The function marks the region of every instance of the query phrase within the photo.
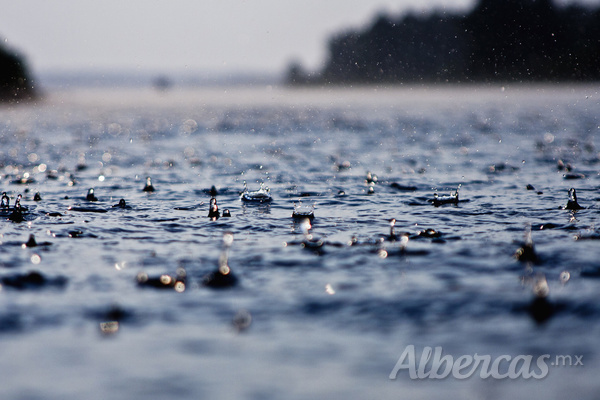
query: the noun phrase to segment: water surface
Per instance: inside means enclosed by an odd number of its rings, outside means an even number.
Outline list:
[[[0,108],[0,188],[14,200],[21,193],[27,210],[24,222],[0,221],[0,369],[3,373],[0,397],[19,399],[64,399],[235,398],[262,399],[447,397],[449,391],[463,398],[502,398],[533,393],[551,398],[594,398],[597,391],[600,275],[598,236],[600,95],[596,86],[447,87],[429,88],[365,88],[288,90],[279,88],[175,89],[164,93],[147,90],[66,90],[48,94],[44,103]],[[545,380],[500,381],[475,377],[465,380],[411,381],[405,372],[393,381],[387,377],[407,345],[441,347],[455,358],[463,354],[518,355],[561,354],[584,355],[584,367],[554,368]],[[240,284],[220,291],[202,285],[203,277],[217,267],[225,232],[234,234],[228,263]],[[315,204],[311,235],[324,244],[316,249],[303,245],[302,223],[291,218],[295,203]],[[137,274],[176,276],[178,270],[186,272],[185,291],[139,286]],[[535,321],[533,283],[543,277],[547,280],[552,313],[543,321]],[[519,262],[514,256],[529,224],[539,262]],[[246,181],[251,191],[267,185],[274,201],[257,205],[239,200]],[[207,219],[211,186],[215,186],[219,208],[231,210],[232,218]],[[460,185],[460,203],[433,207],[433,194],[448,195]],[[388,240],[391,217],[396,219],[395,233],[411,235],[406,246]],[[581,211],[564,210],[570,187],[576,188]],[[22,249],[30,234],[49,245]],[[442,233],[435,239],[416,235],[428,227]],[[155,192],[143,192],[147,176],[151,176]],[[98,202],[85,200],[89,188],[94,188]],[[41,274],[43,281],[31,283],[30,271]],[[130,208],[111,207],[124,198]],[[376,182],[366,182],[368,171],[377,176]],[[37,191],[43,200],[32,200]]]

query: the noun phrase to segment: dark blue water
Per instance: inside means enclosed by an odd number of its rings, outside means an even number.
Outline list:
[[[598,388],[600,329],[600,256],[599,237],[600,95],[596,86],[473,87],[287,90],[272,88],[190,90],[161,93],[139,90],[74,90],[49,94],[43,103],[0,108],[0,189],[10,197],[11,207],[22,193],[23,222],[10,221],[6,210],[0,223],[0,397],[4,399],[75,399],[234,398],[261,399],[449,397],[496,398],[534,394],[551,398],[594,398]],[[413,381],[404,372],[394,381],[387,377],[407,345],[441,347],[450,355],[583,355],[584,367],[554,368],[545,380],[448,379],[440,381]],[[228,264],[238,283],[222,290],[203,285],[205,276],[218,268],[225,232],[233,235]],[[272,202],[247,204],[239,199],[245,183],[251,191],[268,185]],[[529,225],[538,261],[519,261],[513,256],[520,246]],[[290,216],[298,203],[315,207],[311,230]],[[211,186],[216,187],[219,210],[230,209],[231,218],[208,219]],[[450,195],[460,184],[459,203],[433,206],[434,193]],[[542,309],[536,307],[535,282],[546,281],[549,289]],[[565,210],[570,187],[575,188],[582,210]],[[186,286],[158,288],[160,275],[168,275]],[[151,176],[155,192],[143,192],[147,176]],[[395,218],[396,241],[390,241],[390,218]],[[34,234],[38,247],[21,247]],[[139,283],[140,272],[156,285]],[[90,187],[99,201],[85,200]],[[112,207],[124,198],[129,208]]]

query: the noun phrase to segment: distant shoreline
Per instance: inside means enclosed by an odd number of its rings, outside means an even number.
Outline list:
[[[161,89],[168,90],[180,87],[223,87],[247,85],[273,85],[280,84],[283,79],[281,74],[253,72],[228,72],[178,71],[128,70],[53,70],[41,71],[37,73],[38,80],[45,89],[62,88],[98,88],[109,87],[132,88],[157,87],[157,81],[162,82]]]
[[[120,88],[107,86],[90,88],[76,87],[51,89],[47,91],[43,99],[36,105],[62,108],[91,106],[98,107],[119,107],[134,105],[150,110],[171,107],[174,111],[184,107],[193,107],[200,112],[220,107],[248,107],[256,109],[267,107],[288,108],[306,107],[308,109],[319,107],[347,112],[362,108],[366,104],[375,111],[388,112],[398,112],[433,103],[442,105],[461,104],[465,107],[476,107],[481,101],[494,100],[500,101],[512,106],[519,104],[526,106],[533,100],[552,105],[553,99],[569,97],[574,104],[583,101],[596,102],[600,97],[600,85],[588,83],[568,84],[547,84],[533,83],[510,85],[482,84],[456,85],[394,85],[379,87],[373,85],[339,86],[288,86],[284,85],[209,87],[178,87],[162,92],[149,86]]]
[[[16,103],[34,100],[38,97],[39,93],[31,76],[23,56],[10,49],[0,46],[0,103]]]
[[[323,67],[316,71],[306,71],[298,61],[288,66],[286,82],[291,85],[310,85],[422,83],[442,84],[460,82],[476,83],[579,82],[600,82],[600,7],[575,5],[561,6],[550,0],[479,0],[471,11],[463,15],[437,11],[427,14],[410,14],[399,16],[380,14],[364,29],[341,32],[331,37],[328,44],[328,58]]]

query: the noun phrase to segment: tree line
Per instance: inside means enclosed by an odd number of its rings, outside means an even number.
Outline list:
[[[332,37],[328,44],[328,58],[320,72],[306,72],[298,62],[289,66],[286,79],[288,84],[344,84],[422,82],[541,82],[594,81],[600,79],[600,8],[572,4],[565,7],[558,6],[550,0],[479,0],[472,10],[464,15],[435,12],[425,15],[410,14],[395,18],[388,15],[380,15],[364,30],[343,32]]]
[[[23,100],[29,100],[35,97],[36,95],[32,80],[29,75],[29,72],[23,60],[19,55],[0,45],[0,102],[15,102]]]

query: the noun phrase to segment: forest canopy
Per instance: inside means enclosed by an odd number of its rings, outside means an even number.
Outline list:
[[[306,72],[298,62],[289,66],[286,81],[290,84],[336,84],[424,82],[533,82],[596,81],[600,78],[600,9],[573,4],[565,7],[558,6],[550,0],[479,0],[473,9],[465,15],[451,14],[437,11],[424,15],[409,14],[398,17],[380,15],[364,30],[341,32],[330,39],[328,45],[328,58],[320,71]]]
[[[30,78],[29,73],[22,57],[6,48],[0,45],[0,102],[15,102],[23,100],[29,100],[35,97],[35,92],[32,79]]]

